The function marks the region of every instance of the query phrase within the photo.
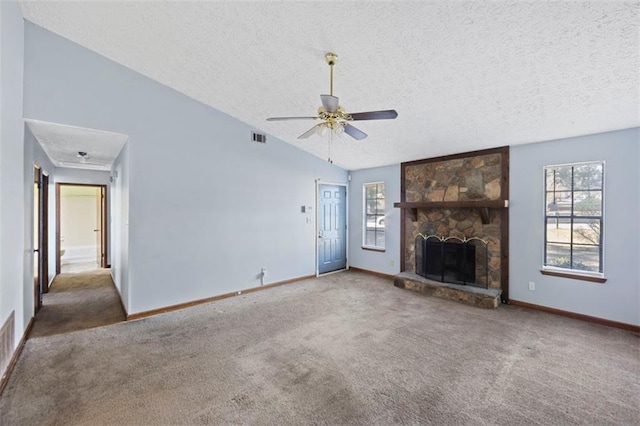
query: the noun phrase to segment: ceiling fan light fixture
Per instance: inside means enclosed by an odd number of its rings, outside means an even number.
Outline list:
[[[325,55],[326,61],[330,68],[330,89],[329,94],[320,95],[322,105],[317,109],[317,116],[313,117],[308,116],[304,117],[273,117],[267,118],[267,121],[301,120],[320,120],[321,122],[298,137],[298,139],[305,139],[313,135],[324,136],[329,128],[329,135],[339,137],[344,133],[356,140],[361,140],[366,138],[367,134],[350,124],[351,121],[394,119],[398,116],[397,112],[393,110],[370,111],[351,113],[347,113],[343,107],[339,104],[339,98],[333,95],[333,68],[337,60],[337,54],[330,52]]]
[[[341,123],[339,122],[335,124],[332,129],[333,135],[339,137],[343,134],[344,130],[344,125]]]

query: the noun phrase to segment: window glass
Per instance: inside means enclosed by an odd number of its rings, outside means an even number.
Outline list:
[[[384,183],[377,183],[367,183],[363,185],[363,246],[372,248],[385,249],[385,188]]]

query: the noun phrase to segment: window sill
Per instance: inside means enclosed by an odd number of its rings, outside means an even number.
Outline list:
[[[364,250],[380,252],[384,252],[387,250],[383,248],[365,246],[360,247]]]
[[[600,283],[604,283],[608,280],[604,277],[593,275],[584,275],[572,272],[567,272],[555,270],[545,269],[541,269],[540,272],[544,275],[559,277],[564,278],[573,279],[591,282]]]

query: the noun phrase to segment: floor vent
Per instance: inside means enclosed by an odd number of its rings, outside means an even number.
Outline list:
[[[266,135],[264,134],[253,132],[252,133],[252,141],[255,142],[262,143],[266,143]]]
[[[14,333],[15,311],[12,311],[8,318],[0,330],[0,372],[4,375],[11,359],[13,353]]]

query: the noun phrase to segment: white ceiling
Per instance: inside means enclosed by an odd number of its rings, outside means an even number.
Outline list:
[[[113,163],[129,137],[123,134],[46,122],[34,120],[26,120],[28,127],[54,165],[60,167],[109,171]],[[78,157],[79,150],[87,153],[86,162]]]
[[[313,125],[313,121],[265,122],[267,116],[314,115],[320,103],[319,94],[328,92],[329,71],[323,56],[329,50],[340,55],[335,71],[335,93],[348,112],[395,108],[400,116],[395,120],[357,122],[356,126],[370,135],[365,141],[355,141],[345,135],[333,142],[332,157],[337,165],[352,170],[490,147],[527,143],[640,126],[639,1],[464,2],[444,1],[335,2],[233,1],[195,2],[22,2],[25,18],[145,75],[318,156],[327,158],[327,139],[315,136],[301,142],[295,138]]]

